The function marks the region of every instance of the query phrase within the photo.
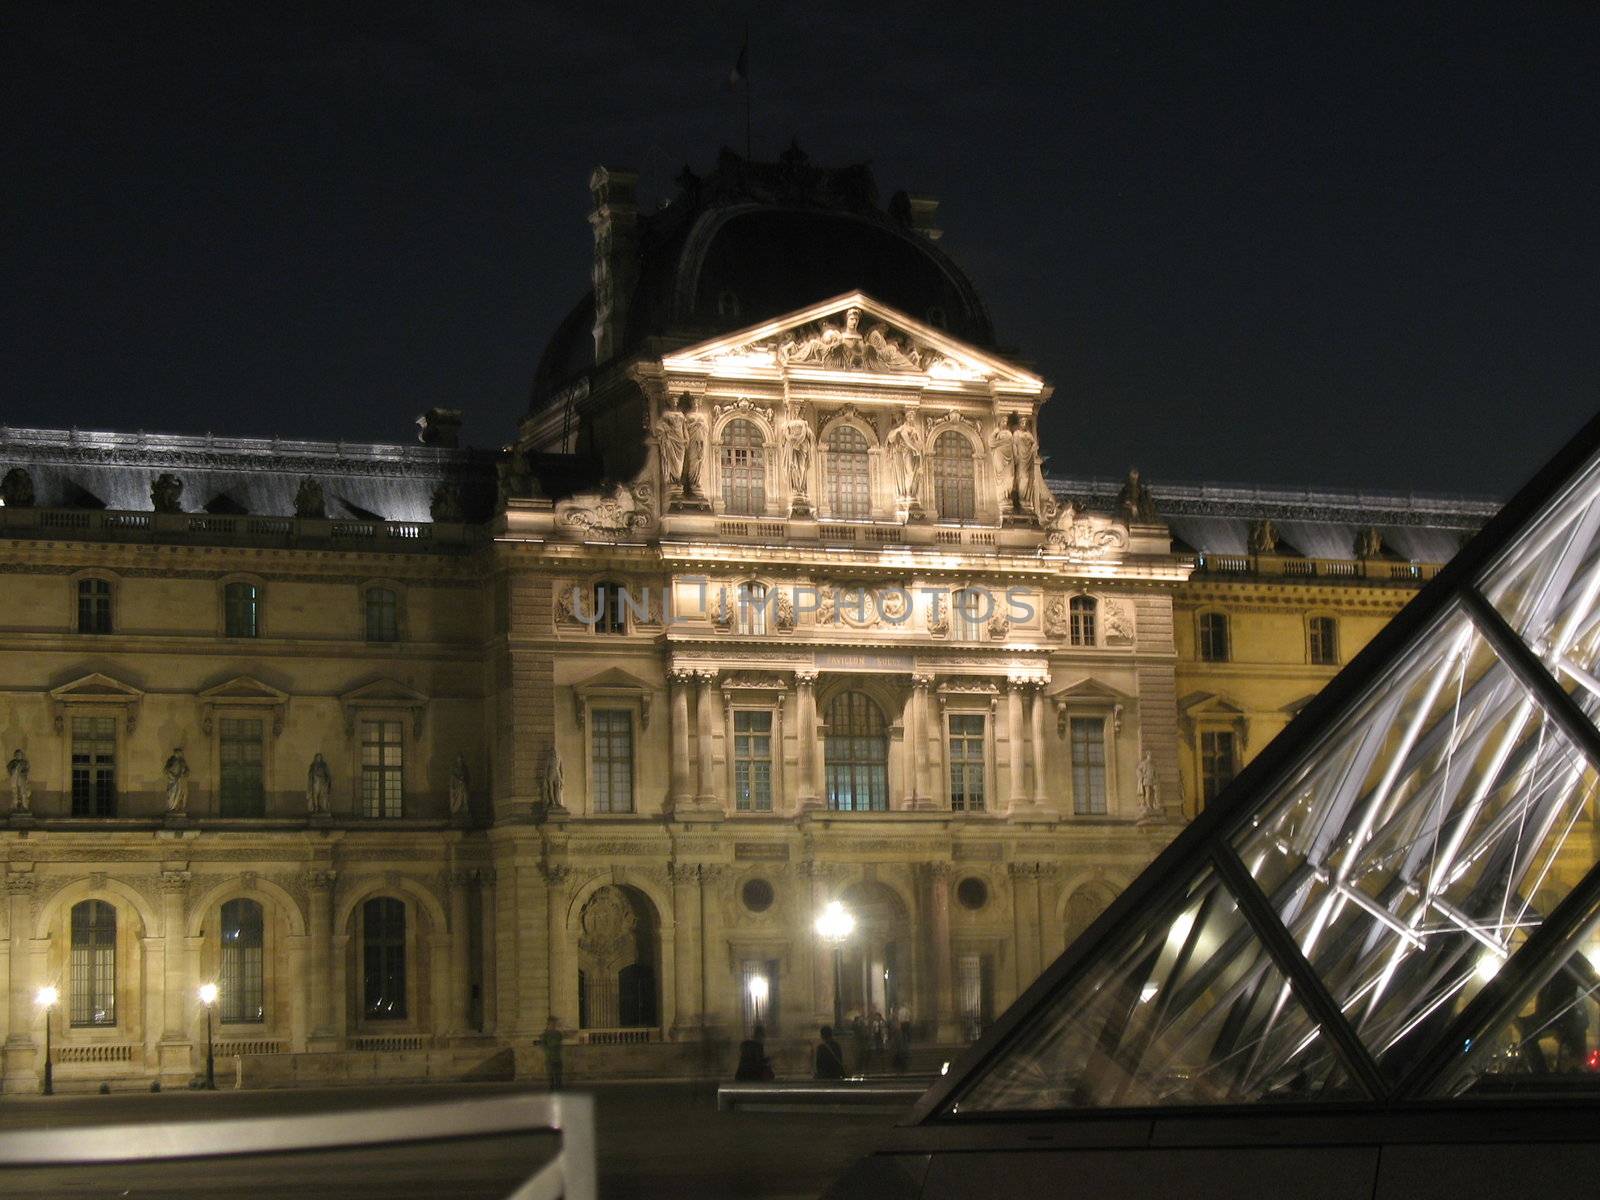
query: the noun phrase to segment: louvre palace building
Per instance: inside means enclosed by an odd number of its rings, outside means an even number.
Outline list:
[[[9,765],[0,825],[3,1090],[38,1090],[50,1023],[57,1087],[185,1085],[204,1067],[207,1016],[195,989],[215,981],[218,1070],[247,1085],[541,1075],[538,1039],[553,1019],[576,1077],[731,1072],[734,1044],[760,1021],[780,1072],[803,1072],[820,1023],[905,1021],[925,1057],[973,1039],[1494,511],[1467,501],[1072,477],[1070,461],[1045,462],[1035,429],[1054,388],[1003,347],[975,287],[940,246],[933,199],[880,193],[866,167],[820,168],[794,150],[773,164],[724,155],[662,207],[642,212],[629,171],[592,173],[593,286],[542,349],[525,419],[466,449],[459,410],[430,409],[410,445],[397,412],[395,445],[0,427],[0,750]],[[830,942],[815,923],[836,900],[855,924]]]

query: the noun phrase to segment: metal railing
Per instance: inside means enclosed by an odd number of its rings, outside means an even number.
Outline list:
[[[1229,575],[1391,583],[1424,583],[1438,574],[1441,564],[1433,564],[1375,559],[1336,559],[1259,555],[1217,554],[1203,552],[1197,555],[1197,574],[1213,576]]]

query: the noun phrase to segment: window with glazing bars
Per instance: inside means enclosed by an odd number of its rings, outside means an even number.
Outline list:
[[[935,440],[932,457],[932,471],[935,511],[941,520],[972,520],[975,516],[975,468],[972,444],[966,437],[953,431],[946,431]]]
[[[835,697],[828,707],[824,753],[829,809],[843,811],[887,811],[887,734],[882,712],[870,698],[860,692],[847,692]]]
[[[862,519],[870,516],[871,504],[868,442],[860,430],[850,425],[838,425],[829,432],[827,439],[829,514],[835,518]]]
[[[623,603],[624,587],[620,582],[604,581],[596,584],[593,590],[593,606],[594,622],[592,632],[603,634],[627,634],[627,621]]]
[[[1221,794],[1237,773],[1234,732],[1225,730],[1206,730],[1201,732],[1201,753],[1202,799],[1208,804]]]
[[[261,719],[223,718],[219,724],[219,746],[220,774],[219,803],[220,815],[227,817],[264,817],[263,746],[263,723]]]
[[[72,744],[71,752],[72,780],[71,815],[85,817],[108,817],[116,815],[115,762],[116,742],[114,717],[74,717],[71,724]]]
[[[760,515],[765,511],[764,470],[764,441],[759,429],[749,420],[737,419],[726,425],[722,438],[720,460],[724,511],[730,514]]]
[[[980,588],[965,588],[952,593],[950,610],[951,636],[953,640],[967,641],[984,640],[985,629],[993,609],[993,597]]]
[[[390,897],[379,897],[366,901],[362,911],[363,973],[363,1014],[366,1020],[393,1020],[406,1018],[406,913],[403,901]]]
[[[79,633],[107,634],[112,632],[112,590],[110,582],[103,579],[92,578],[80,580],[77,586],[77,627]]]
[[[1076,646],[1094,646],[1097,640],[1097,601],[1091,596],[1073,596],[1069,602],[1069,622],[1070,644]]]
[[[1199,654],[1202,661],[1225,662],[1231,659],[1229,619],[1225,613],[1209,612],[1199,615]]]
[[[764,811],[772,810],[772,711],[740,710],[734,713],[734,756],[736,811]]]
[[[593,790],[593,811],[597,813],[628,813],[633,811],[633,793],[632,788],[634,768],[632,714],[627,710],[597,709],[590,712]]]
[[[224,597],[225,636],[235,638],[256,638],[259,634],[259,613],[260,593],[256,585],[245,582],[236,582],[225,585]]]
[[[1074,812],[1081,815],[1094,815],[1107,813],[1106,778],[1105,722],[1103,717],[1072,717],[1069,722],[1073,779],[1073,794]]]
[[[1309,618],[1308,631],[1310,661],[1316,665],[1336,665],[1339,660],[1338,650],[1337,623],[1333,617],[1318,616]]]
[[[116,1024],[116,911],[109,902],[88,899],[74,906],[70,914],[70,977],[69,1019],[73,1027],[109,1026]]]
[[[402,723],[397,720],[362,721],[362,786],[363,812],[367,817],[396,818],[403,816],[403,742]]]
[[[258,903],[245,899],[235,899],[222,905],[219,985],[221,1022],[247,1024],[264,1022],[264,924],[262,907]]]
[[[747,635],[764,635],[767,631],[767,587],[759,582],[749,582],[739,586],[737,618],[740,633]]]
[[[948,738],[951,808],[956,811],[979,811],[985,808],[985,720],[982,714],[953,714],[949,717]]]
[[[366,640],[374,642],[393,642],[399,640],[398,605],[398,595],[393,589],[378,587],[367,588],[365,595],[365,614]]]

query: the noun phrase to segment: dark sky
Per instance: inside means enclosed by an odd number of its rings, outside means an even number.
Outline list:
[[[414,414],[435,402],[464,406],[474,444],[508,441],[544,338],[588,284],[587,172],[596,163],[637,166],[656,195],[686,161],[706,171],[721,143],[742,144],[742,110],[723,85],[749,15],[757,157],[773,157],[794,135],[817,162],[872,161],[883,196],[903,187],[940,196],[944,243],[985,293],[999,332],[1057,386],[1043,425],[1053,471],[1111,475],[1136,462],[1149,477],[1492,493],[1513,488],[1597,407],[1600,132],[1595,95],[1600,13],[1589,5],[1183,5],[797,5],[759,4],[74,4],[0,4],[0,77],[7,96],[0,160],[0,423],[408,441]]]

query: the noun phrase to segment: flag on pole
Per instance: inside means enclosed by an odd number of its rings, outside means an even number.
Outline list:
[[[727,89],[736,90],[748,77],[748,63],[749,41],[747,30],[735,64],[730,70],[727,81]]]

